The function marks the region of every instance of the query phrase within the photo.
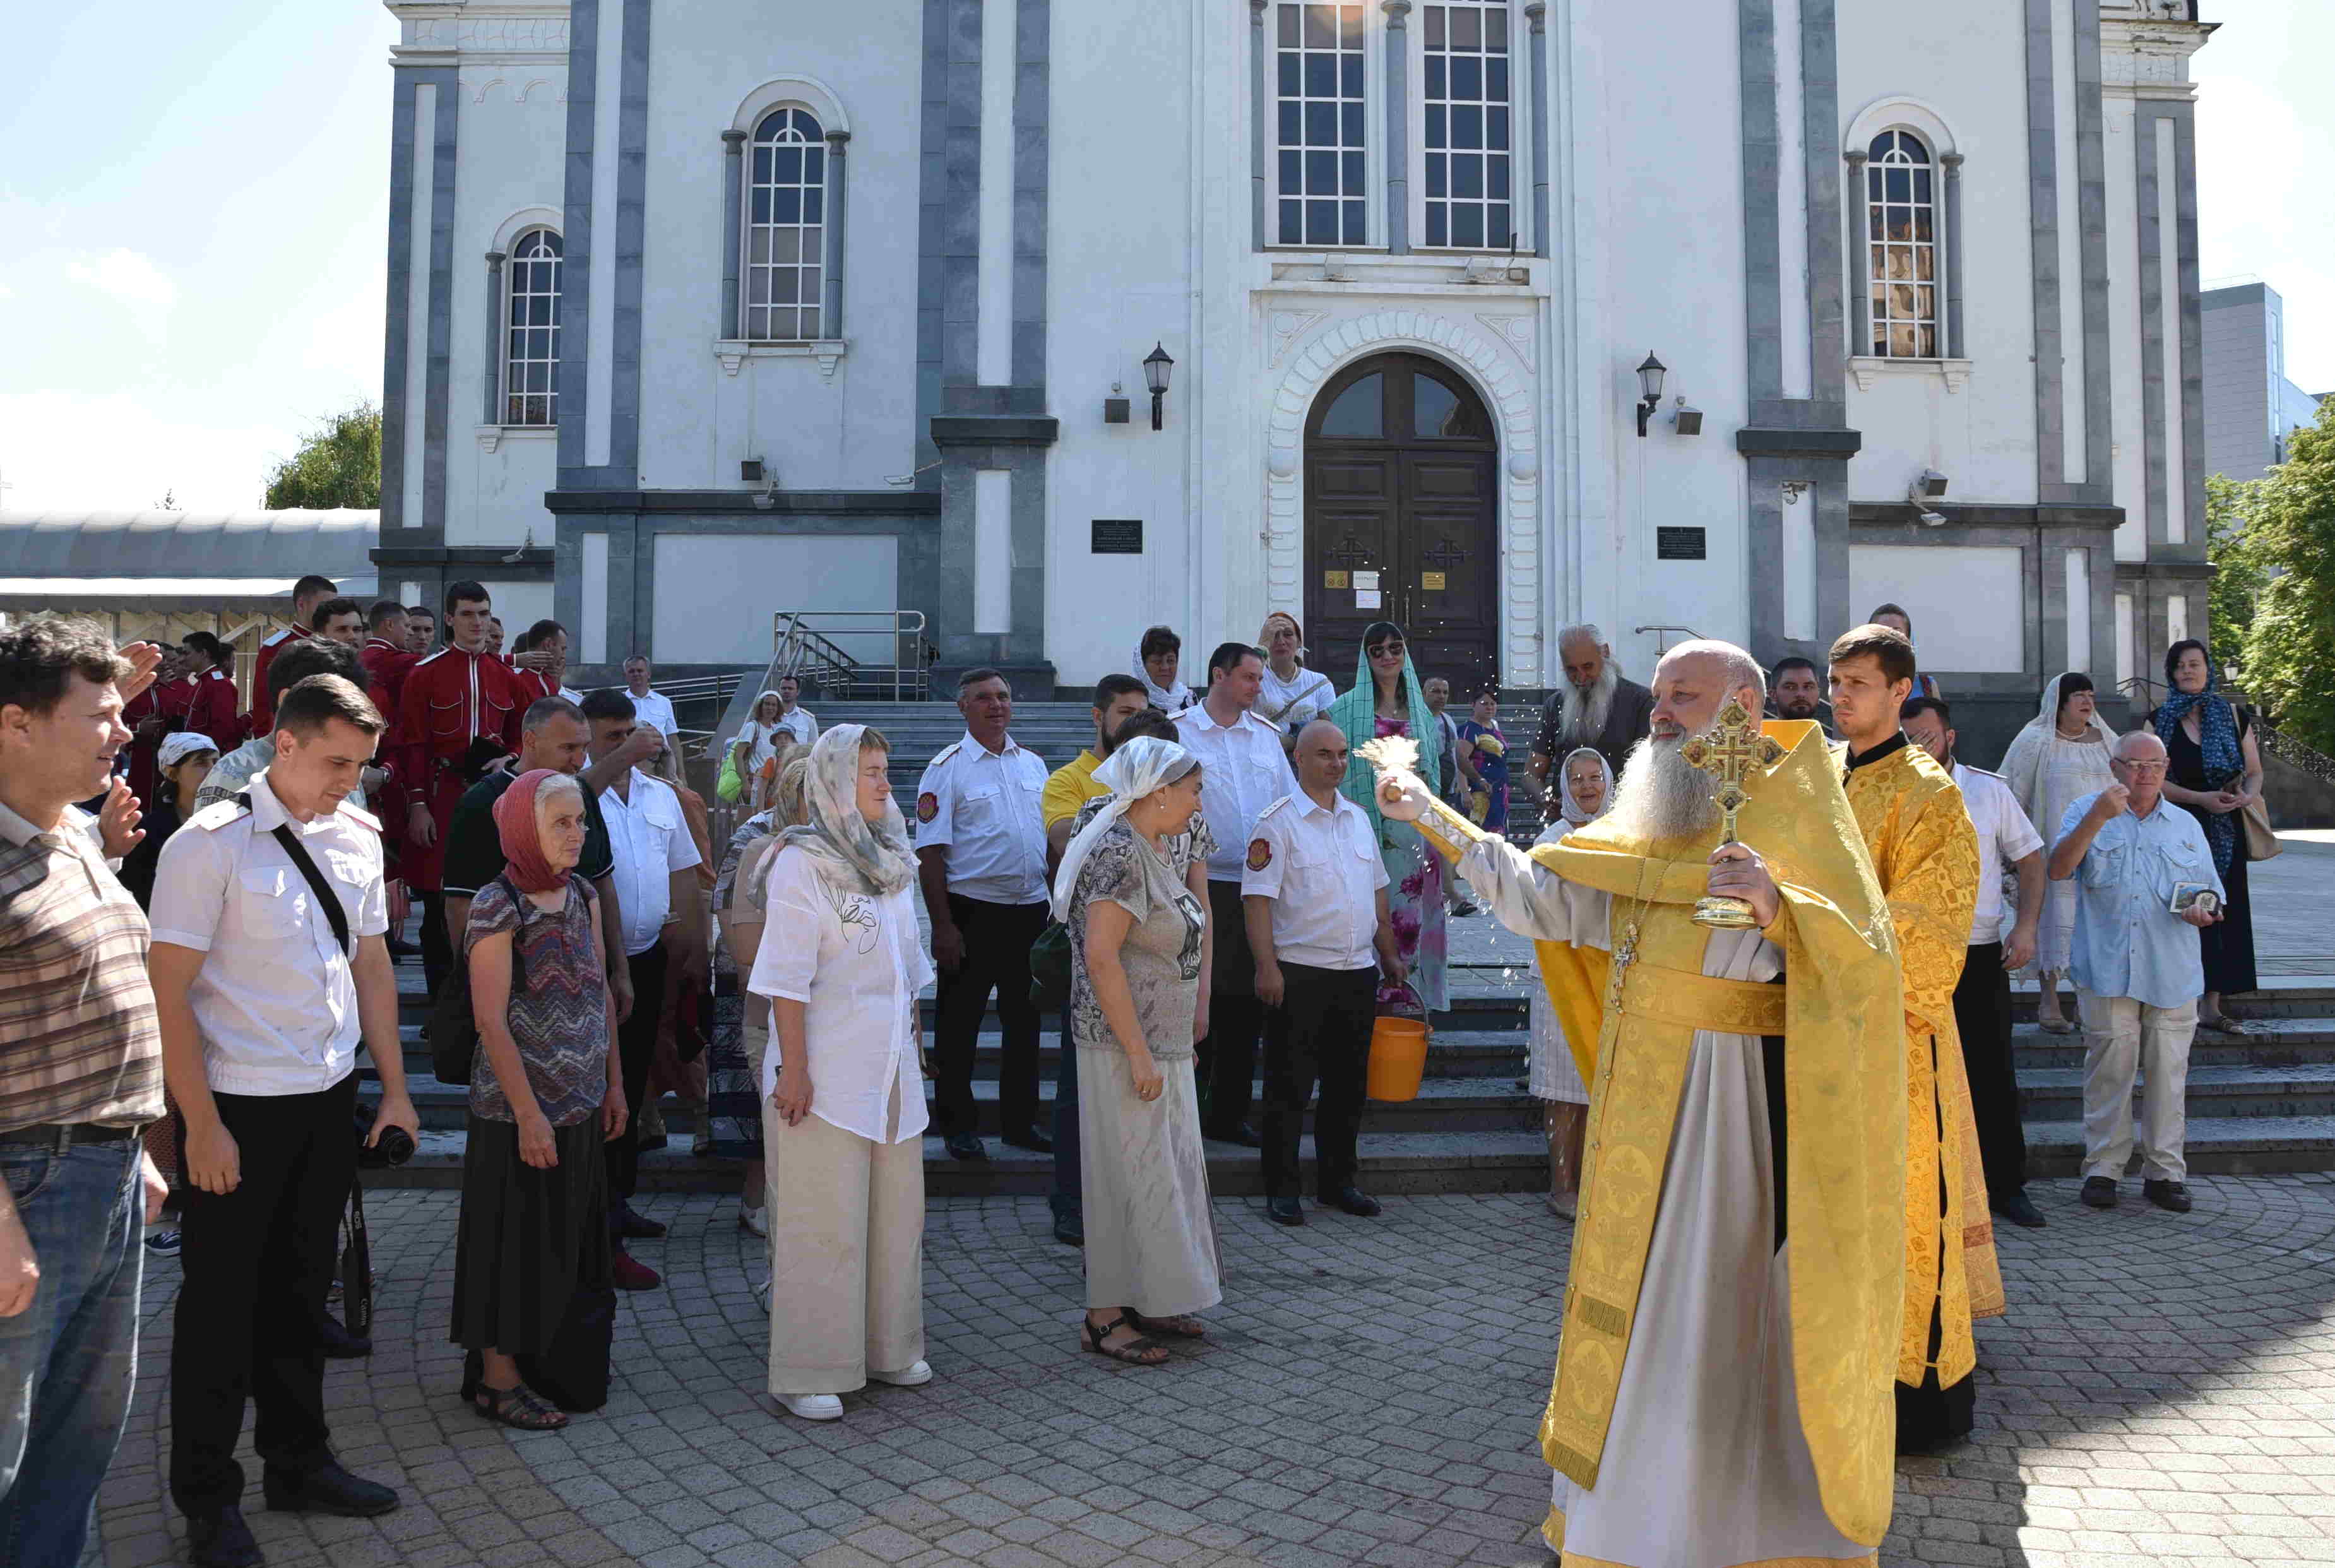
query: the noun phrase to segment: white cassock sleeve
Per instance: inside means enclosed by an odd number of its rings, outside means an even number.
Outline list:
[[[1610,894],[1568,883],[1502,838],[1488,836],[1476,839],[1461,857],[1457,867],[1493,915],[1507,929],[1531,939],[1605,949],[1610,947]]]

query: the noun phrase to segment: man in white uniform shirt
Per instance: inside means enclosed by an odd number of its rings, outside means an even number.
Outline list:
[[[1379,1215],[1381,1206],[1356,1186],[1358,1139],[1379,973],[1398,986],[1408,977],[1389,921],[1388,877],[1368,816],[1342,793],[1350,748],[1341,727],[1317,719],[1299,731],[1294,750],[1301,789],[1269,804],[1251,828],[1241,887],[1258,999],[1267,1006],[1262,1165],[1269,1219],[1285,1225],[1303,1225],[1298,1150],[1306,1101],[1321,1085],[1315,1118],[1318,1201],[1362,1218]]]
[[[674,790],[662,780],[635,768],[621,773],[597,799],[610,837],[633,1006],[619,1022],[617,1039],[628,1111],[636,1124],[644,1105],[669,974],[693,973],[701,957],[696,937],[697,867],[701,860]],[[611,1234],[616,1246],[611,1278],[620,1289],[647,1290],[662,1282],[656,1273],[630,1255],[625,1242],[664,1235],[667,1227],[634,1212],[628,1201],[637,1189],[638,1144],[629,1130],[604,1145],[608,1174]],[[586,754],[596,765],[624,750],[638,726],[626,695],[604,690],[591,693],[581,706],[591,731]]]
[[[1256,1148],[1262,1140],[1247,1120],[1264,1008],[1254,991],[1256,967],[1248,944],[1241,885],[1251,828],[1268,805],[1298,789],[1276,730],[1251,711],[1261,695],[1264,656],[1253,645],[1234,642],[1222,644],[1209,657],[1207,689],[1202,700],[1175,716],[1181,741],[1202,763],[1202,814],[1215,844],[1208,861],[1209,921],[1215,944],[1207,1011],[1208,1032],[1195,1051],[1205,1136]]]
[[[650,688],[651,664],[644,656],[635,654],[625,660],[623,670],[636,723],[653,728],[670,740],[677,731],[677,716],[671,700]]]
[[[411,1138],[418,1124],[404,1086],[378,821],[350,801],[385,723],[358,685],[337,675],[315,675],[288,689],[275,707],[275,759],[240,798],[201,809],[162,848],[152,897],[150,971],[168,1083],[185,1122],[182,1275],[170,1357],[170,1494],[189,1520],[191,1560],[201,1568],[247,1568],[261,1558],[239,1511],[245,1475],[234,1457],[247,1397],[257,1407],[256,1441],[269,1508],[366,1517],[399,1506],[391,1488],[354,1477],[334,1459],[324,1410],[321,1321],[335,1263],[338,1225],[355,1176],[355,1051],[368,1050],[384,1090],[368,1142],[394,1126]]]
[[[1953,998],[1991,1209],[2021,1226],[2037,1229],[2048,1222],[2024,1192],[2026,1157],[2013,1051],[2010,973],[2033,961],[2046,881],[2044,842],[2001,777],[1953,760],[1950,707],[1943,699],[1916,696],[1904,702],[1900,720],[1907,738],[1949,769],[1980,840],[1980,881],[1967,957]],[[2003,934],[2003,867],[2008,864],[2017,875],[2017,915],[2008,937]]]
[[[1010,685],[994,669],[977,668],[960,677],[957,702],[968,732],[933,759],[918,783],[915,844],[938,974],[933,1070],[938,1127],[955,1159],[985,1159],[972,1086],[975,1046],[984,1009],[993,989],[1003,1037],[998,1125],[1004,1143],[1042,1154],[1053,1151],[1052,1138],[1039,1128],[1038,1011],[1030,1001],[1030,950],[1048,918],[1046,835],[1040,803],[1049,773],[1041,757],[1018,746],[1008,732],[1013,709]]]
[[[799,706],[799,682],[796,675],[782,675],[777,688],[781,703],[781,710],[778,723],[800,745],[807,747],[814,742],[819,732],[815,716],[808,710]]]

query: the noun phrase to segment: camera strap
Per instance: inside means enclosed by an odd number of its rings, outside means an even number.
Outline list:
[[[353,958],[354,949],[347,915],[340,899],[288,824],[278,824],[271,833],[303,876],[326,916],[337,944],[345,957]],[[253,808],[248,790],[233,797],[239,808],[247,812]]]

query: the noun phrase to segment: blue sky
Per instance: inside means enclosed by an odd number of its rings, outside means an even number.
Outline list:
[[[371,0],[126,0],[117,5],[20,7],[10,22],[15,89],[0,104],[0,504],[14,508],[146,508],[170,491],[197,510],[257,506],[267,469],[321,416],[380,391],[392,18]],[[2335,158],[2335,107],[2322,78],[2335,50],[2335,5],[2327,0],[2207,0],[2207,17],[2227,23],[2198,57],[2201,262],[2207,281],[2258,276],[2286,297],[2290,376],[2311,392],[2335,390],[2335,205],[2323,194]]]

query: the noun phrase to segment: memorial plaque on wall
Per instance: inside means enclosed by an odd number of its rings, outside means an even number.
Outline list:
[[[1091,519],[1090,554],[1124,554],[1139,555],[1143,553],[1142,519]]]
[[[1695,526],[1666,526],[1657,528],[1658,560],[1706,560],[1706,528]]]

